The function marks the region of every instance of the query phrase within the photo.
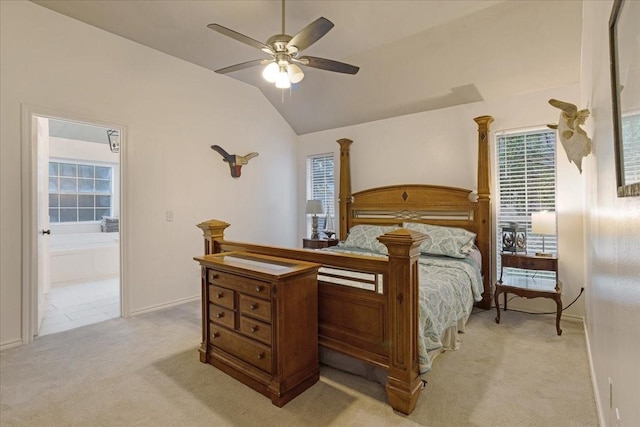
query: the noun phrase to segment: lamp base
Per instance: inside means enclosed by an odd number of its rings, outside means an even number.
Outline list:
[[[313,215],[312,220],[312,233],[310,238],[313,239],[319,239],[318,224],[318,217],[315,215]]]

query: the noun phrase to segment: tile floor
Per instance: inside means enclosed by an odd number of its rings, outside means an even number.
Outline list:
[[[52,287],[49,294],[45,296],[44,315],[39,334],[41,336],[76,328],[82,326],[120,317],[120,293],[119,278],[104,280],[58,287]]]

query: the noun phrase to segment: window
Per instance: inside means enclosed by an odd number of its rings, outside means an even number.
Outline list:
[[[111,216],[112,198],[112,179],[113,171],[112,167],[80,163],[49,161],[49,215],[51,223],[78,222],[100,221],[102,216]]]
[[[622,150],[624,154],[623,163],[624,183],[630,184],[640,182],[640,111],[623,116],[621,122],[623,138],[622,139],[624,146]]]
[[[496,245],[499,252],[502,248],[501,235],[502,227],[507,226],[509,222],[515,222],[527,228],[527,249],[529,253],[542,252],[543,236],[531,233],[531,213],[547,210],[554,213],[556,206],[556,142],[555,131],[547,129],[526,132],[507,132],[497,134],[497,154],[498,172],[497,183],[499,198],[499,203],[497,209],[497,222]],[[557,252],[557,240],[555,236],[544,236],[545,252]],[[498,275],[500,270],[500,257],[497,256],[497,269]]]
[[[323,210],[325,214],[318,217],[318,229],[321,231],[325,229],[327,215],[331,215],[335,227],[335,208],[334,159],[333,154],[321,154],[307,157],[307,200],[321,200],[323,205]],[[311,223],[310,218],[307,218],[307,231],[309,235],[311,231]]]

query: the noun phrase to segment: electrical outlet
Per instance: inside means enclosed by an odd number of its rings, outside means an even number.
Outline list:
[[[172,222],[174,219],[174,214],[172,210],[167,210],[166,213],[166,221],[168,222]]]

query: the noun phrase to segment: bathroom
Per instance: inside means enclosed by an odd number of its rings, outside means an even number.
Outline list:
[[[38,335],[42,336],[114,318],[120,317],[121,310],[120,297],[120,179],[119,146],[114,146],[117,131],[93,125],[53,119],[38,118],[40,146],[45,146],[41,169],[47,204],[38,208],[45,210],[40,217],[45,219],[42,230],[48,250],[40,261],[44,265],[38,269],[45,277],[41,296],[42,320]]]

